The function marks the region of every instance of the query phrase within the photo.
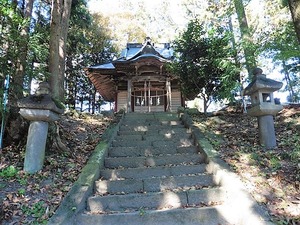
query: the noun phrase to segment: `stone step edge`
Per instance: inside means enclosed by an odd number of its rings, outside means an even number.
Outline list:
[[[109,225],[116,224],[139,225],[187,225],[204,224],[208,225],[223,224],[233,224],[221,215],[220,215],[218,206],[213,206],[215,207],[197,208],[177,209],[163,210],[159,210],[147,211],[145,214],[143,211],[128,213],[126,214],[126,218],[124,218],[124,214],[112,214],[108,215],[102,214],[103,215],[95,214],[81,214],[77,216],[76,220],[75,225],[98,224],[105,224]]]
[[[196,155],[204,155],[200,152],[196,152],[198,153],[183,153],[167,154],[162,154],[150,156],[122,156],[110,157],[106,157],[106,159],[122,159],[139,158],[143,158],[147,159],[148,158],[152,158],[168,156],[170,157],[175,156],[179,156]]]
[[[108,194],[116,195],[120,195],[132,193],[145,193],[161,191],[180,190],[193,190],[204,189],[210,187],[218,187],[212,175],[206,174],[199,174],[201,175],[183,176],[177,176],[155,177],[148,177],[141,179],[133,179],[115,180],[111,181],[107,180],[101,180],[95,181],[95,185],[94,189],[97,195],[101,195],[100,196]]]
[[[167,159],[165,155],[161,156],[157,156],[137,157],[121,157],[105,158],[105,164],[104,166],[109,169],[134,168],[152,168],[158,166],[179,165],[199,165],[203,163],[206,163],[206,159],[205,155],[199,154],[171,154]],[[183,157],[187,156],[188,161]],[[119,162],[122,158],[123,159],[121,163]]]
[[[272,222],[268,221],[263,218],[254,218],[246,212],[242,213],[240,218],[236,218],[234,211],[226,205],[218,205],[216,206],[205,207],[197,208],[180,208],[176,209],[160,210],[153,210],[143,211],[143,209],[134,212],[111,214],[94,214],[86,211],[78,214],[73,225],[100,224],[112,225],[113,224],[140,225],[194,225],[203,224],[207,225],[226,224],[257,225],[274,225]]]
[[[185,208],[186,206],[195,207],[205,207],[213,205],[219,205],[226,201],[227,197],[227,193],[224,189],[219,187],[214,187],[216,188],[211,188],[196,190],[180,191],[176,192],[170,191],[158,192],[138,193],[134,193],[122,195],[93,196],[88,198],[87,203],[89,211],[97,213],[101,212],[105,212],[116,211],[120,212],[128,210],[137,210],[141,208],[147,209],[156,209],[179,208]]]
[[[207,164],[199,164],[197,165],[181,165],[163,166],[140,168],[134,168],[112,169],[105,169],[105,168],[100,171],[100,176],[105,180],[116,180],[118,179],[117,175],[121,179],[134,179],[141,178],[138,176],[134,174],[140,174],[147,173],[153,174],[152,175],[152,177],[162,177],[153,175],[159,173],[156,171],[164,171],[163,175],[168,176],[174,176],[184,174],[194,174],[189,172],[194,171],[198,171],[199,174],[209,174],[206,169]],[[178,170],[183,170],[182,172],[178,172]],[[124,174],[129,177],[124,177]],[[108,178],[109,175],[112,178]],[[133,174],[135,175],[131,175],[129,174]]]
[[[101,176],[99,180],[96,181],[110,181],[108,182],[115,181],[120,181],[129,180],[133,181],[138,180],[146,180],[160,178],[168,178],[185,177],[192,177],[207,176],[211,176],[213,175],[205,171],[204,172],[194,173],[188,173],[169,175],[150,175],[149,177],[137,178],[117,178],[115,179],[111,178],[107,179],[102,177]],[[131,167],[130,169],[132,169]]]

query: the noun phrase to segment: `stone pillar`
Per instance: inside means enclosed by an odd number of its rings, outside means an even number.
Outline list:
[[[131,106],[132,107],[131,97],[132,89],[132,80],[130,79],[128,79],[127,84],[128,88],[127,86],[128,91],[127,106],[127,111],[128,113],[132,111],[131,108],[132,110]]]
[[[265,146],[268,148],[272,148],[276,146],[276,139],[274,125],[273,119],[273,115],[264,115],[259,117],[258,116],[258,120],[259,136],[261,145]]]
[[[28,133],[26,148],[24,166],[24,171],[31,173],[34,173],[42,169],[45,156],[45,150],[46,142],[48,131],[48,122],[40,121],[31,121]]]

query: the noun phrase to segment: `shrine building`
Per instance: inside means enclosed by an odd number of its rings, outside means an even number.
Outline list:
[[[127,48],[122,51],[120,58],[109,63],[89,67],[85,70],[88,76],[102,97],[106,101],[115,103],[115,111],[124,110],[127,112],[153,112],[176,111],[178,107],[183,106],[184,102],[181,94],[179,81],[176,77],[166,70],[166,63],[171,62],[173,58],[173,51],[169,43],[159,44],[153,44],[150,38],[146,38],[145,43],[128,43]]]

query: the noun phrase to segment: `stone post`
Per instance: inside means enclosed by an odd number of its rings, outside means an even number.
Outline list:
[[[55,104],[51,98],[50,94],[49,85],[42,81],[36,94],[23,99],[18,102],[18,106],[20,107],[20,114],[26,119],[31,121],[29,127],[26,148],[24,164],[24,171],[29,173],[33,173],[37,172],[42,169],[44,161],[45,155],[45,150],[46,142],[48,131],[48,122],[54,121],[59,119],[59,114],[63,113],[63,109],[59,109]]]
[[[42,168],[45,156],[45,150],[46,142],[48,131],[48,122],[40,121],[32,121],[29,128],[28,133],[26,149],[24,164],[24,171],[31,173],[37,172],[38,171]]]
[[[248,111],[249,115],[257,117],[258,119],[259,136],[260,144],[268,148],[272,148],[276,146],[276,139],[274,125],[273,116],[283,108],[281,105],[275,104],[273,94],[274,91],[278,90],[282,87],[283,83],[270,79],[266,78],[266,75],[262,74],[262,70],[260,68],[256,68],[253,73],[254,77],[253,81],[245,88],[244,93],[246,95],[250,95],[251,99],[251,107]]]

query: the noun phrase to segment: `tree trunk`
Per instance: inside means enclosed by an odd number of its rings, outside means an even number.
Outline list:
[[[33,0],[25,0],[24,20],[28,20],[27,24],[21,29],[20,33],[20,37],[18,43],[18,48],[19,50],[17,56],[14,63],[15,65],[15,72],[13,82],[13,86],[12,84],[14,94],[12,99],[11,100],[11,105],[15,106],[18,100],[22,98],[23,96],[23,87],[24,77],[27,60],[27,54],[29,38],[29,33],[30,21],[32,13],[33,7]],[[16,8],[16,12],[18,10],[17,6]]]
[[[51,19],[50,32],[50,46],[49,67],[49,71],[51,75],[49,81],[52,91],[52,96],[59,101],[64,102],[64,81],[65,65],[66,45],[68,29],[69,20],[71,8],[72,0],[53,0],[52,3]]]
[[[299,44],[300,44],[300,0],[288,0],[288,2],[292,17],[294,26],[295,28],[296,33]]]
[[[285,61],[282,61],[283,70],[284,74],[286,80],[289,93],[291,99],[294,104],[296,101],[296,97],[295,99],[296,95],[291,81],[289,74],[289,72],[286,65]]]
[[[23,118],[19,114],[19,109],[17,105],[17,101],[23,98],[23,85],[26,65],[27,63],[27,55],[29,39],[29,35],[30,21],[32,15],[33,7],[33,0],[25,0],[25,8],[23,14],[24,15],[23,19],[28,20],[26,24],[22,26],[17,41],[13,44],[18,46],[18,50],[16,56],[13,60],[13,66],[15,67],[15,71],[13,73],[13,79],[10,87],[9,102],[10,107],[9,112],[6,119],[7,123],[6,126],[6,130],[7,134],[6,139],[7,142],[11,142],[13,141],[18,142],[22,140],[27,129],[27,124]],[[15,11],[17,14],[19,10],[17,6],[18,2],[14,0],[13,3]]]
[[[234,3],[239,23],[240,30],[242,38],[243,46],[244,53],[246,62],[246,68],[248,72],[250,78],[251,75],[252,77],[252,72],[254,68],[255,68],[257,63],[256,62],[254,51],[250,48],[253,43],[253,39],[252,41],[250,30],[249,29],[247,20],[244,7],[243,2],[242,0],[234,0]]]

